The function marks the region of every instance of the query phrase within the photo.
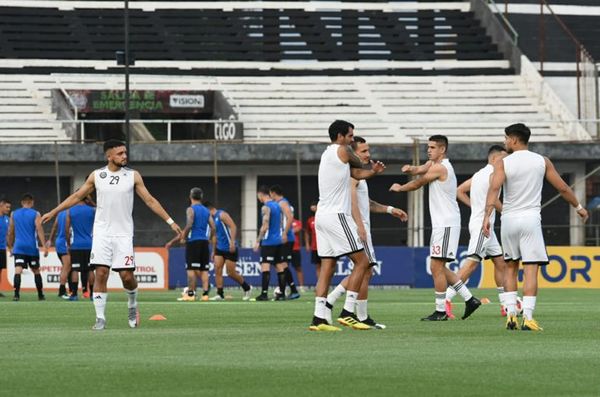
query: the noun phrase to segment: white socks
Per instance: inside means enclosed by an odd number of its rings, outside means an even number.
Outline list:
[[[505,292],[504,295],[504,301],[506,306],[506,310],[508,315],[516,316],[517,314],[517,307],[516,309],[517,301],[517,291],[512,291],[510,292]]]
[[[133,290],[124,289],[127,294],[128,296],[128,308],[136,308],[137,306],[137,299],[138,289],[136,288]]]
[[[346,298],[344,305],[344,310],[345,310],[351,313],[354,313],[356,304],[356,301],[358,296],[358,292],[351,291],[347,291]]]
[[[445,307],[446,293],[444,292],[437,292],[436,290],[435,295],[435,303],[436,311],[441,312],[445,312]]]
[[[332,307],[338,299],[346,292],[346,289],[340,284],[339,283],[327,297],[327,301]]]
[[[453,289],[466,301],[467,301],[472,298],[473,295],[471,294],[469,290],[464,283],[460,280],[458,282],[453,285],[452,286]]]
[[[455,289],[451,286],[449,286],[446,291],[446,300],[451,301],[455,297],[457,293]]]
[[[368,317],[367,300],[357,300],[356,303],[356,314],[359,321],[363,321],[367,319]]]
[[[95,292],[93,298],[94,305],[96,313],[96,318],[102,319],[105,320],[105,310],[107,299],[107,293]]]
[[[536,300],[536,296],[523,296],[523,315],[524,319],[528,320],[532,320],[533,318],[533,311],[535,310]]]
[[[315,305],[314,316],[321,319],[326,319],[325,308],[326,310],[326,298],[320,297],[316,297],[315,300]]]
[[[500,302],[501,306],[504,306],[504,287],[499,287],[495,288],[497,289],[499,300],[499,304]]]

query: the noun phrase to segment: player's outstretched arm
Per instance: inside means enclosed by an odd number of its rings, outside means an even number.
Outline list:
[[[434,181],[443,176],[447,172],[445,167],[440,164],[433,164],[424,175],[407,183],[403,185],[396,183],[390,187],[389,191],[394,192],[406,192],[413,191],[417,190],[426,185]]]
[[[139,172],[135,171],[134,175],[134,179],[135,189],[138,195],[145,203],[149,208],[169,225],[173,231],[180,235],[182,234],[182,231],[178,225],[172,219],[164,209],[160,203],[151,195],[145,186],[142,178]]]
[[[433,161],[430,160],[425,163],[419,166],[416,166],[408,164],[403,165],[402,169],[401,169],[403,173],[404,173],[415,176],[416,175],[424,175],[429,169],[433,164]]]
[[[367,165],[363,163],[350,146],[340,146],[338,149],[338,157],[341,161],[350,165],[351,169],[351,177],[357,180],[368,179],[385,171],[385,165],[379,161],[372,161]]]
[[[42,224],[46,223],[50,220],[54,218],[60,211],[70,208],[86,198],[90,194],[94,191],[95,187],[94,181],[95,183],[94,173],[92,172],[88,177],[84,184],[77,191],[71,195],[51,211],[43,215],[41,219]]]
[[[502,186],[505,180],[504,162],[500,160],[494,163],[494,171],[491,178],[486,199],[486,204],[484,218],[482,226],[482,230],[485,236],[489,237],[491,231],[490,222],[490,216],[495,207]]]
[[[395,207],[381,204],[371,199],[370,200],[370,212],[377,213],[387,213],[395,217],[400,219],[402,222],[406,222],[408,219],[408,214],[404,211]]]
[[[460,185],[458,186],[457,191],[457,199],[466,205],[466,206],[471,207],[470,198],[468,194],[470,192],[471,186],[472,178],[470,178],[464,182]]]
[[[546,157],[544,157],[546,165],[546,171],[545,176],[547,181],[559,192],[563,199],[573,206],[581,219],[585,222],[589,216],[587,211],[579,202],[573,191],[562,178],[555,168],[552,162]]]

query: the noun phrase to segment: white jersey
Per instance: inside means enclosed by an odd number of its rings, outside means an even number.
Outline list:
[[[367,230],[371,229],[370,228],[370,204],[368,184],[367,184],[366,180],[359,180],[356,188],[357,198],[357,202],[361,218]]]
[[[134,231],[133,220],[132,216],[134,197],[134,170],[124,167],[116,172],[111,172],[107,167],[105,167],[94,171],[95,183],[95,187],[97,195],[97,204],[93,230],[93,236],[114,237],[133,237]]]
[[[340,144],[331,144],[323,153],[321,157],[318,174],[319,200],[317,208],[317,213],[326,214],[336,214],[341,213],[351,215],[351,206],[350,165],[341,161],[337,153]]]
[[[525,150],[520,150],[511,154],[503,159],[506,178],[505,177],[502,217],[541,216],[541,206],[542,188],[546,170],[544,158],[539,154]]]
[[[491,174],[493,173],[494,167],[490,164],[488,164],[478,171],[472,176],[470,193],[471,209],[471,213],[469,225],[470,229],[474,228],[476,229],[482,227],[490,181]],[[494,224],[496,212],[494,208],[491,214],[490,218],[490,222],[492,229]]]
[[[447,170],[447,177],[445,181],[435,180],[429,184],[429,208],[432,225],[433,228],[440,227],[445,227],[460,226],[461,221],[460,216],[460,212],[456,198],[457,188],[457,180],[452,165],[448,159],[443,159],[441,163]]]

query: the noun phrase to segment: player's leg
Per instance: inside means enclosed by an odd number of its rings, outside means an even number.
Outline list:
[[[448,286],[447,279],[444,271],[445,267],[445,260],[438,258],[432,258],[430,260],[430,268],[434,286],[435,294],[435,311],[429,316],[421,319],[425,321],[443,321],[447,320],[447,316],[445,312],[445,298],[446,300],[445,292]]]
[[[501,255],[497,256],[491,257],[494,267],[494,278],[498,294],[500,304],[501,308],[501,315],[506,316],[504,297],[505,290],[504,289],[504,280],[506,268],[506,263]]]
[[[64,259],[65,254],[60,254],[56,253],[61,263],[61,271],[59,277],[59,285],[58,296],[64,299],[68,299],[67,291],[66,290],[66,285],[68,281],[69,283],[68,277],[71,269],[66,267]]]
[[[237,255],[237,250],[235,253],[231,253],[226,257],[224,257],[226,270],[228,276],[238,283],[242,288],[244,292],[242,300],[247,301],[250,299],[250,295],[252,288],[244,279],[242,275],[237,271],[236,267]]]
[[[202,293],[201,300],[204,301],[208,301],[209,299],[210,286],[209,279],[208,265],[201,265],[201,266],[200,270],[195,271],[195,279],[200,279],[201,281],[202,289]]]
[[[518,284],[517,277],[518,279],[519,260],[507,260],[504,278],[504,301],[506,306],[507,316],[507,323],[506,325],[507,329],[517,329],[518,326],[517,321],[517,292]]]
[[[109,265],[94,264],[95,270],[94,291],[93,300],[96,316],[96,322],[93,328],[95,330],[103,330],[105,327],[106,319],[105,314],[105,310],[107,302],[107,285],[110,269]]]
[[[135,328],[139,326],[139,314],[137,298],[138,294],[138,285],[137,280],[134,275],[134,270],[120,270],[119,275],[121,279],[126,293],[128,298],[128,323],[131,328]]]
[[[31,270],[34,275],[34,279],[37,292],[38,296],[38,300],[45,300],[45,296],[43,292],[43,281],[42,276],[40,270],[40,266],[39,257],[29,257],[29,263]]]
[[[523,295],[523,319],[522,330],[541,331],[543,330],[533,317],[537,298],[539,266],[544,266],[548,264],[548,257],[542,231],[540,218],[535,217],[532,217],[523,219],[523,231],[520,244],[524,272]]]
[[[268,259],[273,257],[269,255],[271,250],[271,246],[261,246],[261,293],[254,299],[257,301],[268,301],[268,292],[270,280],[270,270],[271,264]]]
[[[209,278],[209,272],[210,256],[209,245],[207,240],[202,240],[197,242],[198,246],[198,260],[200,264],[200,276],[202,283],[203,292],[202,299],[204,302],[209,300],[210,285]]]
[[[327,296],[327,301],[326,305],[330,311],[334,305],[339,298],[346,293],[347,288],[348,284],[349,276],[346,276]]]
[[[336,257],[329,257],[321,256],[321,265],[319,275],[315,289],[315,306],[313,319],[309,328],[311,330],[324,331],[334,331],[339,330],[339,328],[331,326],[331,311],[326,306],[326,297],[334,272],[336,261]]]
[[[14,292],[13,301],[20,301],[20,293],[21,281],[23,269],[27,266],[24,259],[21,255],[15,255],[15,273],[13,279],[13,284]]]
[[[314,264],[315,268],[316,278],[318,281],[320,272],[321,264],[321,259],[319,256],[317,251],[311,251],[311,263]]]
[[[215,286],[216,284],[217,294],[213,297],[209,299],[215,301],[224,300],[224,292],[223,285],[224,287],[223,274],[223,269],[225,266],[225,258],[221,255],[215,255],[214,258]]]
[[[301,255],[301,251],[299,250],[294,250],[292,253],[292,267],[294,268],[297,275],[298,283],[298,285],[300,292],[304,293],[305,292],[304,285],[304,279],[302,267]]]
[[[71,294],[68,300],[74,301],[78,300],[78,296],[79,274],[82,273],[82,265],[78,259],[77,254],[71,253],[71,270],[70,274]]]
[[[355,314],[357,300],[360,289],[366,274],[369,270],[369,261],[366,253],[364,249],[349,255],[354,264],[353,269],[348,279],[346,297],[343,308],[338,318],[338,322],[343,325],[350,326],[355,329],[362,330],[369,330],[371,327],[359,321]]]
[[[277,271],[277,275],[279,292],[275,294],[274,300],[278,301],[285,300],[285,291],[286,285],[288,281],[288,274],[289,270],[288,267],[287,262],[280,262],[275,265]]]
[[[95,271],[94,267],[90,264],[89,263],[88,277],[87,281],[88,289],[89,296],[92,297],[93,295],[95,279]]]
[[[289,299],[297,299],[300,297],[290,269],[290,265],[292,264],[293,248],[293,242],[289,242],[285,244],[282,244],[281,248],[282,252],[282,261],[285,262],[284,275],[285,273],[285,282],[290,288],[290,292]],[[285,290],[281,290],[282,293],[285,297]]]

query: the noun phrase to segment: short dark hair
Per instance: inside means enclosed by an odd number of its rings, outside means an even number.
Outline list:
[[[510,137],[515,137],[522,143],[527,144],[529,140],[531,135],[531,131],[525,124],[521,123],[516,123],[509,126],[505,128],[505,134]]]
[[[269,195],[269,188],[265,185],[260,185],[257,192],[265,195]]]
[[[346,121],[342,120],[335,120],[329,127],[329,131],[328,129],[330,140],[333,142],[337,140],[338,133],[345,137],[349,132],[350,128],[354,129],[354,125]]]
[[[435,142],[444,146],[446,150],[447,153],[448,151],[448,145],[449,147],[448,139],[446,136],[442,135],[434,135],[428,138],[430,139],[427,140]]]
[[[127,145],[123,142],[119,140],[114,139],[110,139],[110,140],[105,141],[103,147],[104,153],[105,153],[109,150],[116,147],[126,146]]]
[[[202,200],[203,198],[203,191],[201,188],[197,187],[193,187],[190,191],[190,197],[195,200]]]
[[[21,202],[29,201],[33,201],[34,200],[34,196],[30,193],[24,193],[21,198]]]
[[[276,194],[280,196],[283,196],[283,190],[281,186],[277,184],[273,185],[269,188],[269,191]]]
[[[503,146],[499,145],[496,144],[491,146],[488,151],[488,156],[494,153],[505,152],[506,152],[506,150]]]
[[[1,198],[0,199],[0,203],[7,204],[12,204],[10,200],[4,197],[3,197]]]
[[[210,208],[215,208],[215,206],[209,201],[204,201],[203,204],[205,207]]]
[[[354,150],[356,150],[357,145],[360,143],[366,143],[366,141],[363,137],[354,135],[353,141],[351,145]]]

